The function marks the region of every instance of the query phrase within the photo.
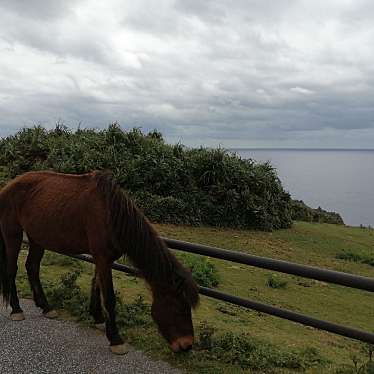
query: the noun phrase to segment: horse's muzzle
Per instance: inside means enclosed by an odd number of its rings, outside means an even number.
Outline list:
[[[194,340],[193,336],[186,336],[178,338],[177,339],[170,343],[170,348],[171,348],[173,352],[177,353],[178,352],[184,352],[189,351],[192,347]]]

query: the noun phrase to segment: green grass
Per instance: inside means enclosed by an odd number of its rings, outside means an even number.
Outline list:
[[[340,259],[351,261],[359,263],[367,264],[373,266],[374,266],[374,255],[370,253],[361,253],[354,250],[346,249],[348,250],[343,250],[342,252],[338,253],[336,257]]]
[[[337,254],[345,250],[362,254],[373,254],[374,238],[374,230],[324,224],[311,224],[298,222],[290,229],[268,233],[253,231],[190,227],[167,225],[155,225],[163,236],[235,250],[253,254],[367,276],[374,276],[373,267],[367,264],[337,258]],[[373,296],[371,293],[279,273],[280,280],[288,283],[284,288],[269,287],[268,282],[273,272],[210,258],[218,272],[220,280],[218,289],[232,294],[289,309],[334,322],[374,332]],[[358,342],[257,312],[202,297],[200,306],[194,313],[194,323],[197,327],[206,321],[208,325],[213,327],[217,336],[228,333],[238,336],[244,332],[252,339],[260,340],[289,352],[296,351],[319,352],[323,358],[332,363],[322,367],[312,367],[306,370],[307,373],[334,373],[340,365],[350,364],[352,355],[362,356],[362,344]],[[154,357],[168,361],[173,365],[184,368],[189,372],[208,373],[232,373],[247,372],[237,364],[225,363],[211,359],[197,351],[186,355],[175,355],[170,352],[156,330],[155,325],[135,326],[122,332],[133,345]],[[91,274],[91,265],[60,260],[52,255],[48,255],[42,268],[42,282],[57,284],[59,276],[63,273],[76,268],[82,269],[82,273],[78,281],[84,292],[88,292]],[[134,302],[140,293],[146,302],[150,302],[149,293],[142,280],[127,276],[118,272],[114,272],[115,286],[124,302]],[[18,282],[21,292],[25,295],[30,295],[23,267],[21,265]],[[290,369],[280,369],[273,372],[297,372]],[[197,335],[205,330],[197,328]]]

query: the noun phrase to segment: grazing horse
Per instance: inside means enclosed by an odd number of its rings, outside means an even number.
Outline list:
[[[113,286],[111,268],[112,263],[123,255],[127,255],[140,272],[150,287],[153,299],[151,314],[161,333],[174,352],[185,351],[192,347],[194,334],[190,309],[197,306],[199,299],[197,286],[190,273],[183,267],[169,250],[146,218],[114,180],[110,173],[97,171],[81,175],[62,174],[48,171],[24,173],[7,184],[0,192],[0,290],[6,303],[10,303],[12,320],[20,320],[24,319],[17,294],[16,284],[17,262],[24,231],[29,239],[29,248],[26,264],[27,273],[36,305],[41,308],[45,316],[53,317],[54,312],[49,305],[42,288],[39,277],[40,263],[46,248],[62,254],[91,254],[95,265],[95,275],[92,282],[92,291],[90,309],[96,324],[105,323],[106,335],[113,353],[122,354],[127,352],[125,345],[117,329],[115,317],[115,297]],[[102,302],[106,312],[104,317],[102,310]]]

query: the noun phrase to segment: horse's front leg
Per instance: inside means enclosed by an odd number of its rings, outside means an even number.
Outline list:
[[[115,309],[116,300],[113,285],[111,264],[107,263],[96,263],[96,270],[99,276],[100,286],[103,298],[103,301],[106,312],[106,335],[110,343],[110,348],[113,353],[118,354],[124,354],[128,352],[128,348],[124,342],[119,334],[118,329],[116,324]]]

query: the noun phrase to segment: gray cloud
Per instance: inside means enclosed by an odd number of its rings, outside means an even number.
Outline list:
[[[2,0],[0,5],[3,11],[14,13],[24,18],[31,18],[41,20],[52,19],[50,20],[58,19],[67,15],[71,13],[70,7],[74,0],[51,0],[47,1],[41,0]]]
[[[374,27],[372,23],[374,5],[369,1],[342,2],[337,0],[326,1],[276,1],[270,6],[265,2],[240,0],[233,3],[226,0],[189,1],[175,0],[126,2],[115,0],[94,4],[84,1],[52,1],[47,3],[39,1],[2,1],[0,5],[0,136],[9,134],[21,127],[39,123],[51,126],[59,119],[73,126],[81,122],[84,126],[103,127],[116,120],[125,126],[141,126],[146,130],[158,127],[170,141],[180,141],[189,145],[258,146],[307,146],[368,147],[374,140],[374,73],[373,62]]]

